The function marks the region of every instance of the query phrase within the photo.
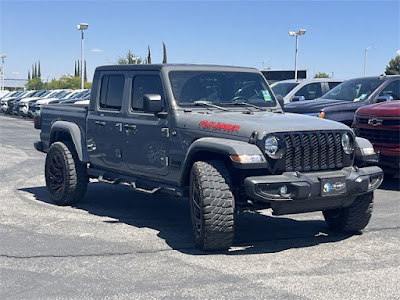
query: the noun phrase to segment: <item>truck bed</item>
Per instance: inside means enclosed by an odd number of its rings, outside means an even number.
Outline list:
[[[66,121],[74,123],[78,125],[84,137],[86,130],[86,118],[88,110],[87,106],[80,106],[72,104],[58,104],[56,105],[42,105],[40,113],[41,125],[41,129],[40,137],[42,141],[43,145],[43,149],[46,153],[48,151],[52,124],[57,121]]]

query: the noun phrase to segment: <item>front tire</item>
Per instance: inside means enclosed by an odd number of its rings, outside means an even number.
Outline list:
[[[331,229],[335,231],[344,232],[356,232],[360,231],[366,227],[369,222],[372,215],[373,207],[373,193],[371,192],[357,197],[355,201],[348,207],[323,211],[323,214],[326,222]]]
[[[226,250],[231,246],[234,234],[234,219],[235,201],[231,185],[230,175],[227,169],[223,163],[219,161],[212,161],[208,162],[202,161],[198,161],[193,164],[190,175],[190,202],[192,223],[195,237],[196,247],[202,250]]]
[[[87,172],[87,168],[85,164],[79,161],[79,159],[72,143],[56,142],[52,144],[47,153],[45,167],[45,174],[46,184],[50,197],[56,204],[61,206],[70,205],[79,201],[83,198],[86,192],[88,180]]]

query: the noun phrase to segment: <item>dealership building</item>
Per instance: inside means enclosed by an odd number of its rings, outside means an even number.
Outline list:
[[[29,80],[23,79],[9,79],[5,78],[4,81],[4,90],[15,91],[20,91],[25,90],[25,87],[28,81]],[[3,84],[1,83],[0,83],[1,86]]]

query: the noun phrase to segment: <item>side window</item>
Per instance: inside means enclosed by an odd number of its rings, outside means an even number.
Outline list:
[[[164,95],[162,86],[161,79],[158,75],[139,75],[134,77],[133,83],[132,94],[132,110],[139,110],[139,111],[143,110],[143,96],[146,94],[157,94],[161,95],[163,101],[164,99]]]
[[[101,82],[100,99],[100,108],[104,109],[119,110],[121,109],[122,105],[125,77],[122,75],[104,75]]]
[[[389,95],[393,97],[393,100],[400,100],[400,81],[394,81],[385,87],[381,92],[378,97],[380,96]]]
[[[322,95],[321,83],[317,82],[319,83],[314,83],[308,84],[304,86],[297,92],[296,92],[295,96],[304,96],[305,98],[305,100],[312,100],[321,97]]]
[[[335,87],[342,82],[328,82],[329,89],[333,89]]]

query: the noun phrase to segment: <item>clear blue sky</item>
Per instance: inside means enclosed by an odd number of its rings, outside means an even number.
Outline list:
[[[50,80],[66,73],[74,73],[74,61],[80,59],[80,33],[75,26],[82,22],[89,23],[89,28],[85,32],[85,57],[87,61],[88,77],[90,81],[96,66],[115,63],[118,58],[125,55],[129,49],[137,55],[147,57],[147,46],[151,47],[152,63],[162,62],[162,42],[166,43],[168,63],[199,63],[249,66],[261,69],[263,65],[276,69],[294,69],[295,38],[288,35],[288,31],[308,30],[306,35],[299,38],[299,69],[307,69],[310,78],[317,72],[334,73],[334,77],[347,79],[363,75],[365,47],[377,46],[368,51],[367,75],[378,75],[383,73],[390,59],[394,58],[400,49],[400,1],[189,1],[34,1],[0,0],[0,53],[6,53],[5,70],[6,78],[25,78],[33,63],[40,60],[43,80]]]

